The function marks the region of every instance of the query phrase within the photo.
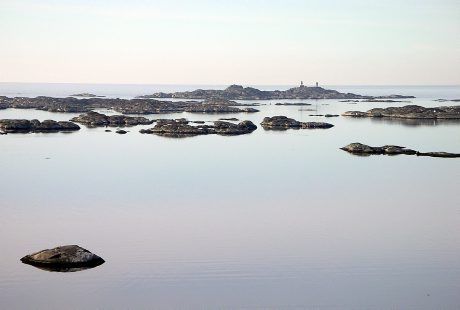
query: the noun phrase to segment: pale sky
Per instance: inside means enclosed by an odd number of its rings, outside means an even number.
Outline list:
[[[280,1],[244,0],[166,0],[150,1],[134,0],[124,1],[94,0],[0,0],[0,82],[130,83],[177,84],[232,84],[271,85],[296,84],[302,79],[308,84],[318,80],[321,84],[338,85],[385,85],[441,84],[460,85],[460,0],[284,0]]]

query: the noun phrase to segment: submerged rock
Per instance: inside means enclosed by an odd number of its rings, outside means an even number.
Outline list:
[[[220,121],[239,121],[239,119],[237,118],[219,118]]]
[[[300,103],[275,103],[276,106],[310,106],[313,104],[298,102]]]
[[[375,108],[367,111],[368,112],[356,111],[348,111],[342,114],[343,116],[358,117],[370,117],[393,118],[416,119],[445,119],[460,120],[460,106],[447,106],[428,108],[416,105],[409,105],[401,107]]]
[[[297,129],[325,129],[333,127],[334,125],[328,123],[320,122],[300,122],[294,119],[283,116],[274,116],[272,117],[265,117],[262,122],[261,125],[264,129],[269,130],[286,130],[290,128]]]
[[[150,120],[144,117],[136,117],[121,115],[114,115],[108,116],[104,114],[92,111],[91,112],[85,113],[71,119],[72,121],[86,125],[89,127],[100,127],[104,126],[117,127],[131,126],[142,125],[148,125],[153,123],[153,120]]]
[[[451,158],[460,157],[460,154],[443,152],[429,152],[425,153],[416,151],[402,146],[388,145],[383,146],[379,147],[374,147],[359,143],[352,143],[340,149],[346,151],[355,155],[365,156],[374,155],[415,155],[419,156],[440,157]]]
[[[34,132],[38,133],[55,132],[63,132],[76,131],[80,129],[78,125],[74,123],[66,121],[62,121],[46,120],[41,122],[35,119],[34,120],[18,119],[2,119],[0,122],[0,131],[7,133],[25,133]]]
[[[48,270],[53,271],[73,271],[68,268],[89,268],[99,266],[105,262],[102,258],[77,245],[67,245],[65,246],[60,246],[52,249],[48,249],[24,256],[21,260],[24,263]]]

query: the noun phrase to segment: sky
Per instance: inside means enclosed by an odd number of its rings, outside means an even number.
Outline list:
[[[0,82],[118,83],[123,84],[197,84],[220,85],[237,83],[251,85],[293,85],[302,80],[308,85],[317,81],[326,85],[460,85],[460,0],[284,0],[280,1],[244,0],[193,0],[124,1],[94,0],[0,0]]]

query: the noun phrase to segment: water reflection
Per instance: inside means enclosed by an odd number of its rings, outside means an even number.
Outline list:
[[[410,127],[423,126],[427,126],[448,125],[460,125],[460,120],[438,119],[415,119],[393,118],[371,118],[371,122],[378,123],[393,125],[401,125]]]
[[[68,266],[59,266],[53,265],[49,266],[45,265],[40,265],[24,262],[22,263],[29,265],[30,265],[38,269],[50,272],[64,272],[62,273],[71,272],[77,272],[86,270],[94,268],[99,266],[103,264],[105,262],[99,262],[90,266],[82,266],[78,267],[72,266],[74,267]]]

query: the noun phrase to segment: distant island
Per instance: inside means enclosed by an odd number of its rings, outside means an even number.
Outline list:
[[[147,99],[160,98],[197,99],[201,100],[208,99],[244,100],[262,100],[285,99],[371,99],[399,99],[416,98],[412,96],[393,95],[375,97],[373,96],[367,96],[350,93],[342,93],[335,90],[326,89],[318,86],[308,87],[301,82],[300,86],[283,91],[279,90],[267,91],[260,90],[252,87],[244,87],[240,85],[232,85],[223,90],[207,89],[209,90],[199,89],[192,91],[167,93],[159,92],[150,95],[138,96],[137,98]]]
[[[79,93],[77,94],[73,94],[69,96],[73,97],[77,97],[94,98],[102,98],[106,97],[102,95],[97,95],[90,93]]]

